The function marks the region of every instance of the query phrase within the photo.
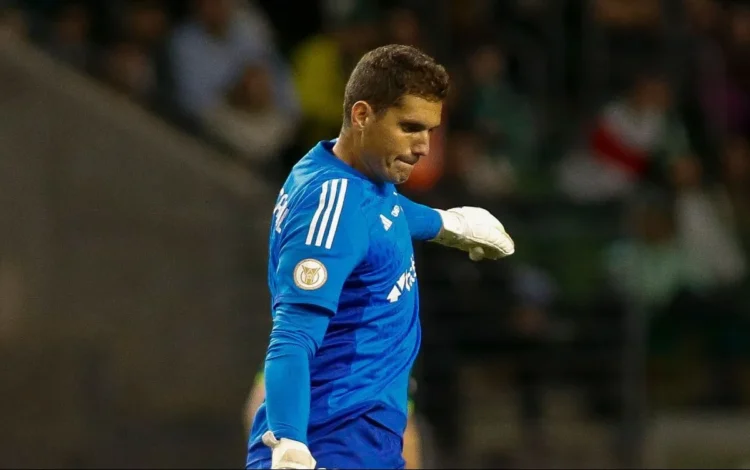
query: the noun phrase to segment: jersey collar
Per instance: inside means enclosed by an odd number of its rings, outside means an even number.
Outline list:
[[[366,176],[339,158],[333,153],[333,148],[338,139],[334,139],[330,140],[323,140],[318,143],[314,149],[314,155],[319,158],[324,160],[328,163],[351,174],[356,177],[368,180]]]

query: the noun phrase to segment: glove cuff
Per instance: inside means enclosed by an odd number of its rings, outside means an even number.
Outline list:
[[[301,442],[285,438],[277,439],[272,431],[268,431],[262,435],[262,442],[267,446],[272,449],[273,455],[273,468],[311,469],[315,468],[316,462],[312,456],[307,445]]]
[[[308,446],[301,442],[291,439],[285,438],[277,439],[272,431],[266,431],[262,437],[262,442],[268,447],[272,449],[282,445],[288,449],[300,450],[302,451],[309,452]]]
[[[450,243],[455,242],[457,236],[463,232],[464,226],[463,218],[457,214],[451,211],[447,211],[438,209],[435,209],[441,217],[442,226],[436,237],[432,241],[438,243]]]

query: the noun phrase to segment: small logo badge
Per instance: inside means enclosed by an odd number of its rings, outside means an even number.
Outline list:
[[[382,223],[385,230],[387,231],[391,228],[392,224],[392,220],[391,222],[388,218],[381,214],[380,217]]]
[[[399,205],[395,205],[392,210],[390,214],[394,217],[398,217],[401,211],[401,209]]]
[[[306,259],[299,262],[295,267],[293,275],[296,286],[304,290],[315,290],[323,286],[327,280],[327,271],[324,265],[316,259]]]

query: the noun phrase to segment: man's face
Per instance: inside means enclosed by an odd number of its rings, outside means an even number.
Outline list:
[[[379,180],[400,184],[407,180],[419,159],[429,154],[430,138],[433,130],[441,124],[442,102],[436,102],[412,95],[407,95],[402,98],[400,105],[392,107],[377,116],[370,110],[361,135],[362,154],[361,163],[367,174]]]

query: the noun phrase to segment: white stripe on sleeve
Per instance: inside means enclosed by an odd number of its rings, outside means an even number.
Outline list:
[[[331,190],[329,194],[328,200],[321,224],[318,230],[315,242],[315,246],[322,246],[324,236],[327,229],[330,218],[338,191],[339,182],[338,178],[331,181]]]
[[[309,245],[312,243],[315,232],[320,216],[323,211],[325,204],[326,198],[329,182],[327,181],[322,184],[322,190],[319,201],[319,204],[311,222],[305,244]]]
[[[346,179],[342,179],[340,189],[338,195],[337,202],[333,218],[329,232],[326,242],[325,248],[330,249],[333,243],[342,210],[347,188],[348,180]]]

